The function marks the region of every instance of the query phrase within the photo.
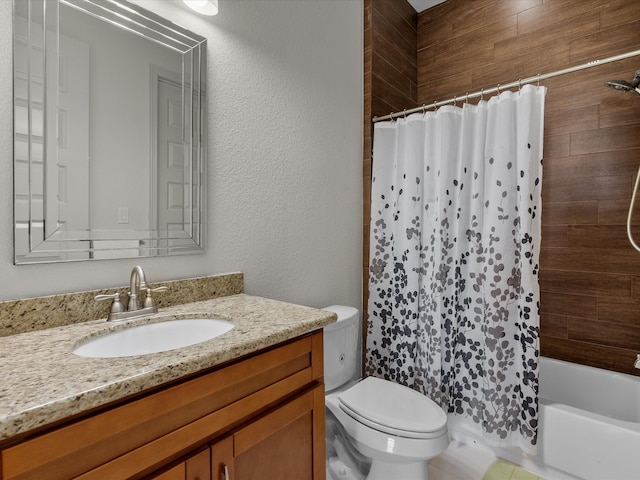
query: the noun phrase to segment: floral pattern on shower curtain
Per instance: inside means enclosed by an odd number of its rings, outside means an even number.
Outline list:
[[[539,289],[538,285],[541,214],[542,149],[545,88],[527,85],[517,92],[508,91],[476,105],[453,106],[375,125],[373,155],[366,374],[386,378],[411,387],[429,396],[448,412],[451,436],[462,440],[480,437],[489,444],[517,447],[534,454],[537,436],[539,328]]]

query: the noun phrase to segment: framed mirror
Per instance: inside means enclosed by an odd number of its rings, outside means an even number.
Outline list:
[[[203,252],[205,247],[206,163],[206,39],[125,0],[13,0],[14,147],[14,260],[18,264],[157,256]]]

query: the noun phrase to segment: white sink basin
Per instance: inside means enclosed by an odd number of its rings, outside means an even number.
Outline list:
[[[162,352],[192,345],[206,341],[226,333],[234,327],[232,323],[224,320],[204,318],[171,320],[131,327],[94,338],[80,345],[73,350],[74,354],[84,357],[101,358],[127,357]]]

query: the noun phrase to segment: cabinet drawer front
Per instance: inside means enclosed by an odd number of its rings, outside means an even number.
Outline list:
[[[258,411],[312,382],[321,380],[322,368],[322,333],[316,333],[203,375],[107,411],[39,436],[3,450],[0,459],[3,480],[34,479],[42,480],[71,478],[138,450],[152,451],[148,446],[163,443],[163,448],[143,461],[151,469],[162,462],[161,453],[167,458],[177,457],[235,422],[239,423]],[[142,469],[145,465],[135,465]]]

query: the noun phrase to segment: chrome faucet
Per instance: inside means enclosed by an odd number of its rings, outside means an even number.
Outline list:
[[[103,294],[95,296],[95,300],[100,301],[110,299],[114,299],[109,315],[108,320],[118,320],[129,319],[157,313],[158,309],[151,295],[152,292],[158,292],[167,290],[167,286],[162,286],[154,288],[148,286],[143,268],[138,265],[132,269],[130,277],[129,298],[128,307],[126,312],[119,299],[119,293],[111,294]],[[141,291],[146,292],[146,297],[141,307],[138,297]]]
[[[128,306],[128,311],[135,311],[140,309],[138,298],[138,294],[140,289],[144,290],[148,290],[145,274],[143,269],[139,264],[132,269],[130,279],[129,301]]]

